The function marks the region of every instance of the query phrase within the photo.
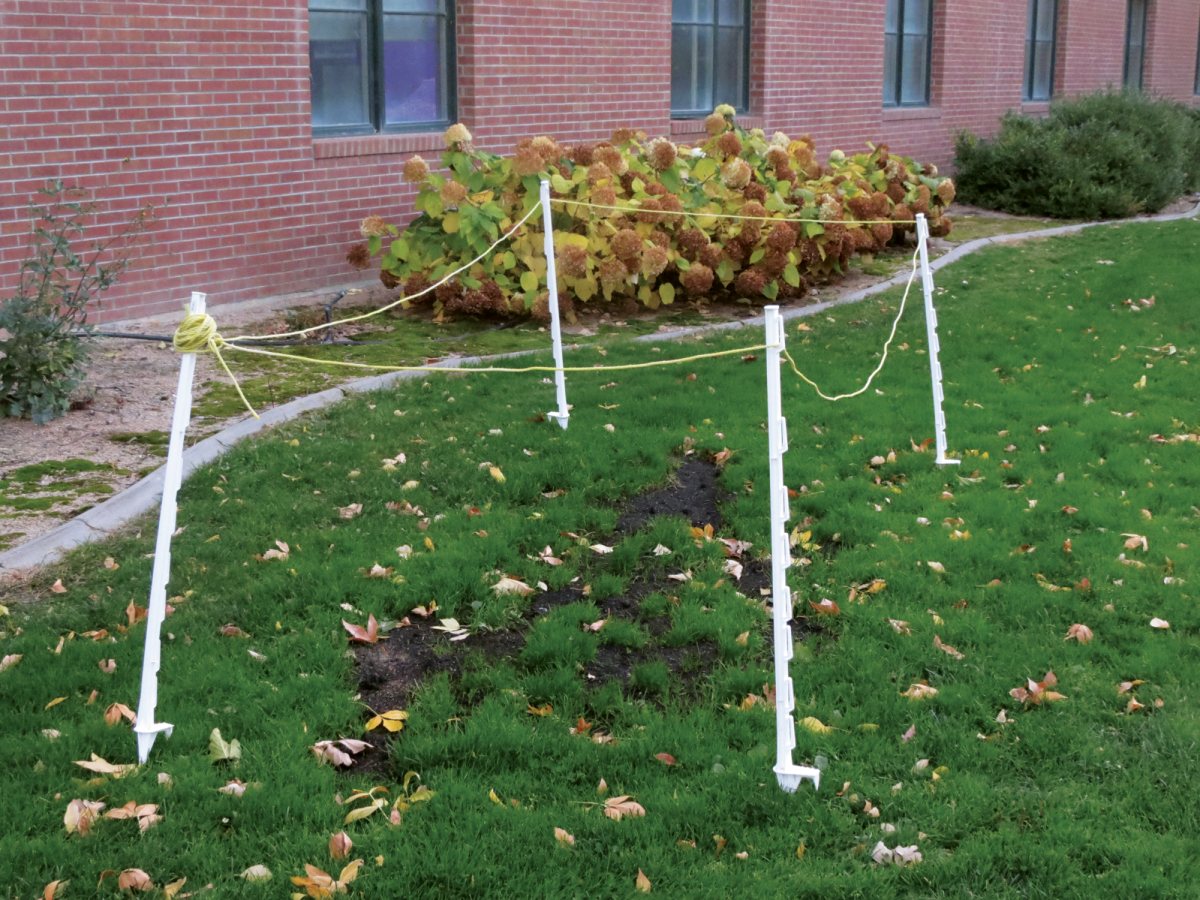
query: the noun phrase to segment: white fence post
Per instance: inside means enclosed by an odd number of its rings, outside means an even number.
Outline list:
[[[791,564],[790,541],[786,523],[790,517],[790,506],[783,474],[783,455],[788,449],[786,420],[782,414],[780,364],[785,338],[785,324],[776,305],[765,306],[765,341],[766,345],[770,495],[770,522],[771,544],[776,727],[777,733],[777,761],[774,768],[780,787],[787,792],[795,792],[804,778],[810,778],[819,789],[820,769],[792,764],[792,751],[796,745],[794,721],[792,715],[795,703],[793,685],[789,670],[794,651],[790,621],[793,615],[792,597],[786,574]]]
[[[550,200],[550,182],[542,179],[540,187],[540,199],[543,211],[544,227],[544,248],[547,265],[547,284],[549,292],[549,305],[551,316],[551,331],[553,346],[553,355],[556,367],[555,380],[558,408],[558,412],[547,412],[547,417],[556,419],[564,431],[568,428],[569,412],[566,396],[565,375],[563,371],[563,357],[552,220]]]
[[[165,618],[166,588],[170,575],[171,543],[177,520],[177,493],[182,481],[184,438],[191,416],[193,380],[196,362],[196,353],[186,353],[181,355],[181,363],[165,469],[161,509],[157,533],[147,616],[141,688],[136,722],[134,730],[137,735],[139,762],[144,765],[160,731],[170,737],[174,725],[155,722],[161,654],[161,628]],[[206,307],[206,294],[193,291],[189,311],[195,315],[204,314]]]
[[[928,349],[932,381],[935,422],[936,465],[960,465],[962,460],[946,458],[947,443],[945,418],[943,409],[944,395],[942,380],[942,370],[939,359],[940,344],[937,332],[937,315],[933,302],[933,276],[929,265],[927,248],[929,236],[927,217],[922,213],[917,213],[916,220],[926,317]]]

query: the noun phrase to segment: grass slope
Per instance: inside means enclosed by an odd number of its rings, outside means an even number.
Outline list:
[[[571,430],[529,420],[553,405],[553,388],[534,376],[443,375],[350,401],[243,445],[184,485],[169,594],[184,597],[166,623],[159,714],[177,727],[139,774],[90,786],[73,762],[94,753],[117,763],[134,759],[133,735],[101,717],[109,702],[136,705],[143,625],[119,632],[127,603],[145,603],[154,529],[79,550],[35,588],[61,577],[68,593],[10,609],[0,652],[24,657],[0,676],[4,897],[34,897],[53,878],[71,878],[67,897],[115,896],[114,878],[95,886],[102,870],[141,867],[160,885],[182,876],[216,896],[279,897],[307,862],[336,871],[326,845],[348,811],[334,797],[385,784],[394,799],[407,769],[437,793],[390,828],[380,814],[345,827],[365,864],[351,892],[418,897],[630,897],[640,868],[658,895],[685,897],[1193,897],[1200,878],[1197,693],[1200,689],[1200,613],[1196,601],[1198,445],[1149,439],[1197,430],[1195,298],[1200,224],[1189,222],[1092,229],[1078,236],[986,249],[938,274],[949,437],[965,463],[947,470],[909,447],[932,434],[924,324],[917,308],[904,318],[890,365],[862,399],[829,405],[790,376],[784,379],[792,448],[785,461],[794,515],[818,544],[791,573],[798,604],[832,598],[843,612],[796,650],[796,713],[836,727],[826,735],[798,729],[797,761],[825,760],[824,787],[786,796],[773,783],[774,716],[739,702],[771,676],[763,610],[722,579],[719,547],[693,544],[681,520],[660,521],[602,557],[560,533],[607,540],[625,496],[666,479],[676,450],[736,450],[722,481],[739,496],[723,530],[768,551],[763,367],[737,358],[655,370],[571,375]],[[434,676],[416,693],[386,774],[338,774],[306,749],[316,740],[359,736],[368,713],[355,703],[354,663],[340,619],[397,618],[430,601],[474,631],[522,628],[532,603],[491,589],[500,571],[559,589],[578,576],[592,595],[533,619],[525,649],[504,662],[467,655],[461,677]],[[593,690],[582,672],[601,637],[577,629],[634,578],[686,569],[695,580],[651,598],[614,639],[644,648],[713,639],[721,662],[696,692],[660,668]],[[853,389],[873,366],[899,299],[895,292],[792,328],[790,347],[802,369],[829,390]],[[66,836],[62,813],[71,798],[160,804],[163,822],[142,835],[131,821],[101,821],[89,837]],[[576,358],[610,365],[751,343],[742,333],[690,344],[583,350]],[[1008,691],[1053,670],[1067,699],[1026,710]],[[647,815],[613,822],[594,807],[601,777],[611,795],[634,794]],[[910,869],[872,866],[871,847],[919,844],[925,860]],[[207,737],[214,726],[245,749],[236,770],[209,762]],[[616,738],[604,746],[567,732],[581,715]],[[432,517],[427,531],[383,506],[403,498]],[[276,873],[270,884],[246,884],[236,874],[260,862]],[[1129,679],[1146,710],[1128,715],[1116,685]],[[216,792],[230,777],[263,784],[239,798]],[[882,577],[885,590],[851,603],[851,586]],[[940,692],[920,702],[899,693],[922,680]],[[291,545],[288,560],[256,561],[278,539]],[[1089,645],[1062,639],[1075,622],[1096,631]],[[565,564],[556,568],[528,558],[549,544]],[[646,621],[665,613],[671,628],[655,639]],[[1146,535],[1148,551],[1125,549],[1125,533]],[[378,562],[403,581],[363,577]],[[97,644],[82,633],[103,627],[117,640]],[[554,841],[555,826],[575,835],[573,849]],[[381,461],[402,451],[408,459],[389,473]],[[935,635],[965,655],[958,660],[934,646]],[[365,509],[348,521],[337,510],[354,502]],[[221,636],[231,622],[253,638]],[[1154,295],[1150,309],[1123,305]]]

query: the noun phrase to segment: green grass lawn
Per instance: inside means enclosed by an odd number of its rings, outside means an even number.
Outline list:
[[[1196,384],[1200,223],[1099,227],[1074,236],[986,249],[937,274],[949,442],[964,464],[943,470],[911,446],[933,435],[924,320],[915,302],[900,327],[888,366],[863,398],[828,405],[784,370],[793,523],[812,533],[790,573],[798,612],[829,598],[842,614],[806,620],[793,667],[798,719],[813,717],[832,731],[797,730],[796,762],[825,766],[821,791],[781,792],[774,779],[774,716],[764,705],[743,703],[771,680],[769,622],[759,590],[742,597],[716,542],[694,542],[683,518],[660,518],[636,533],[615,533],[624,498],[667,481],[685,452],[735,451],[722,473],[724,536],[752,542],[751,559],[769,553],[764,364],[735,357],[668,368],[569,375],[570,430],[536,418],[555,403],[540,375],[438,375],[354,399],[245,443],[183,486],[164,643],[158,718],[176,724],[139,772],[93,783],[74,760],[135,761],[135,741],[127,724],[105,725],[109,704],[136,706],[144,625],[128,625],[127,605],[146,603],[154,526],[84,549],[8,597],[0,653],[24,657],[0,674],[1,897],[34,898],[53,879],[71,879],[64,897],[116,897],[115,869],[143,868],[159,887],[186,876],[184,892],[213,883],[209,897],[285,897],[308,863],[337,875],[327,844],[344,827],[364,863],[349,893],[369,897],[634,897],[640,869],[655,895],[694,898],[1194,898],[1200,881],[1200,761],[1199,444],[1155,440],[1200,431]],[[369,749],[345,772],[317,763],[315,741],[363,737],[375,684],[360,685],[343,620],[365,626],[368,615],[417,623],[389,633],[387,644],[427,631],[432,661],[387,756]],[[875,365],[900,297],[896,290],[789,327],[791,353],[827,392],[855,389]],[[571,364],[621,364],[759,343],[762,333],[742,332],[680,345],[612,344],[575,353]],[[63,815],[71,799],[157,805],[163,821],[141,834],[135,821],[99,820],[89,836],[67,835]],[[430,604],[471,632],[465,645],[433,636],[413,608]],[[384,811],[344,826],[352,792],[386,786]],[[1009,694],[1053,671],[1064,699],[1032,706]],[[919,848],[924,860],[908,868],[872,864],[877,841]],[[435,795],[386,821],[409,770]],[[640,584],[651,589],[597,632],[581,629]],[[597,804],[632,794],[646,815],[612,821]],[[212,729],[242,746],[240,763],[210,761]],[[586,677],[605,658],[631,662],[628,682]],[[547,587],[526,597],[493,589],[502,574]],[[260,863],[275,876],[252,884],[237,875]],[[569,733],[581,717],[611,743]],[[1091,643],[1063,639],[1075,623],[1095,631]],[[256,560],[279,540],[288,543],[288,559]],[[938,693],[920,701],[900,695],[921,681]],[[412,503],[429,519],[390,512],[385,503]],[[877,578],[887,587],[851,600],[852,588]],[[251,784],[240,797],[218,791],[233,778]],[[535,558],[548,545],[562,566]]]

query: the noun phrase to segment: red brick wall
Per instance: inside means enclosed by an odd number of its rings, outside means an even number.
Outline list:
[[[374,211],[401,220],[412,197],[399,178],[403,162],[414,150],[435,159],[442,147],[439,134],[313,140],[309,126],[307,0],[189,3],[118,0],[0,0],[0,294],[11,292],[27,240],[23,206],[44,181],[57,176],[92,189],[106,206],[96,237],[132,215],[144,203],[164,204],[148,256],[108,295],[97,321],[154,314],[177,308],[194,288],[207,291],[213,304],[336,284],[356,277],[342,259],[363,215]],[[750,126],[816,135],[821,151],[885,139],[895,151],[945,166],[952,158],[951,136],[962,127],[990,135],[1004,109],[1020,106],[1025,9],[1022,0],[936,0],[932,105],[915,111],[882,109],[883,0],[812,4],[783,0],[754,0]],[[489,151],[508,152],[516,138],[546,131],[565,141],[606,137],[614,126],[628,124],[688,141],[699,123],[671,122],[669,114],[670,4],[667,0],[458,0],[458,117]],[[1126,0],[1062,0],[1057,86],[1070,95],[1120,82]],[[1194,0],[1152,0],[1146,87],[1183,99],[1191,98],[1200,12]]]

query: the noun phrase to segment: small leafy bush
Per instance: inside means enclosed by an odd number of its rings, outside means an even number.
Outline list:
[[[983,140],[964,130],[955,140],[959,200],[1012,213],[1054,217],[1092,219],[1128,217],[1144,211],[1155,212],[1200,184],[1200,116],[1179,104],[1129,90],[1102,92],[1052,103],[1046,118],[1033,118],[1010,112],[1002,119],[1000,132],[994,140]]]
[[[82,379],[88,348],[85,339],[93,329],[87,322],[88,308],[103,290],[111,287],[132,262],[139,241],[151,221],[152,208],[145,206],[122,232],[108,242],[93,242],[83,255],[77,247],[95,207],[82,189],[55,179],[38,192],[42,200],[29,203],[32,231],[30,257],[20,265],[20,278],[15,295],[0,302],[0,416],[27,417],[41,425],[68,412],[71,395]]]
[[[405,164],[404,179],[421,187],[415,204],[421,214],[403,230],[373,214],[362,221],[361,232],[368,240],[350,253],[349,262],[363,268],[373,254],[381,254],[381,280],[388,288],[401,286],[414,303],[434,303],[438,312],[504,316],[528,313],[542,320],[550,317],[542,214],[535,215],[493,253],[488,249],[538,203],[541,179],[550,180],[556,202],[552,207],[557,282],[562,308],[570,318],[574,302],[610,301],[631,311],[639,304],[654,309],[683,297],[699,300],[724,290],[750,303],[801,297],[810,283],[840,277],[854,253],[870,254],[904,238],[918,212],[929,215],[932,235],[945,236],[952,225],[942,213],[954,196],[954,183],[881,145],[851,157],[836,149],[821,163],[811,136],[793,140],[780,132],[769,138],[760,130],[747,131],[736,124],[731,107],[720,107],[705,121],[709,139],[697,146],[681,145],[628,128],[617,128],[610,141],[563,146],[547,135],[522,139],[511,159],[477,150],[467,129],[456,124],[445,132],[444,175],[416,156]],[[428,287],[480,256],[468,271],[426,293]]]

